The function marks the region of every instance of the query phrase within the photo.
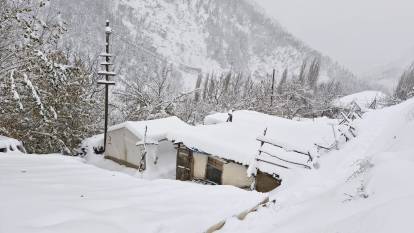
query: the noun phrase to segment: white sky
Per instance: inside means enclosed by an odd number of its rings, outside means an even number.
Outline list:
[[[338,61],[359,75],[377,66],[386,64],[407,55],[407,50],[414,48],[414,0],[255,0],[260,4],[291,33],[309,45]],[[410,58],[414,60],[414,53]]]

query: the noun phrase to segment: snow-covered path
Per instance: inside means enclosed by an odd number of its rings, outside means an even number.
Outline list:
[[[55,233],[79,233],[86,232],[90,233],[163,232],[203,232],[216,223],[255,206],[264,199],[265,195],[254,192],[249,192],[228,186],[204,186],[190,183],[168,180],[147,181],[135,178],[126,174],[104,170],[84,163],[79,159],[54,155],[32,155],[28,156],[18,155],[0,155],[0,233],[46,232]]]

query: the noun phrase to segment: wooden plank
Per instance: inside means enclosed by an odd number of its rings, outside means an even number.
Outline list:
[[[311,152],[303,152],[298,150],[292,149],[294,150],[288,150],[286,149],[282,146],[278,145],[274,143],[270,140],[266,138],[262,137],[258,137],[257,139],[259,142],[266,143],[273,146],[280,148],[286,151],[291,152],[289,151],[304,155],[309,157],[309,161],[313,161],[313,158],[311,154],[309,153]]]
[[[268,161],[260,159],[257,158],[256,161],[261,162],[267,163],[272,165],[287,169],[289,169],[291,168],[278,164]]]
[[[311,169],[311,167],[307,165],[295,162],[294,162],[287,160],[281,158],[277,156],[272,154],[269,152],[262,149],[259,150],[259,151],[273,158],[275,158],[287,163],[289,163],[293,165],[296,165],[303,168],[310,169]]]
[[[191,151],[186,148],[181,147],[179,146],[177,150],[177,155],[176,174],[176,179],[179,180],[184,181],[191,180],[193,171],[192,170],[193,165],[192,164],[192,158]]]

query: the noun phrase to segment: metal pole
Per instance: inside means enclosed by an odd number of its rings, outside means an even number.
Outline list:
[[[108,123],[108,115],[109,95],[109,85],[105,85],[105,120],[104,125],[105,123],[104,130],[104,153],[106,150],[107,137]],[[109,45],[110,33],[107,33],[106,31],[106,51],[105,49],[106,54],[109,54],[110,53],[109,49],[110,49]],[[105,71],[108,72],[109,72],[109,66],[110,58],[111,57],[107,56],[105,58],[106,63],[105,66]],[[106,74],[105,76],[105,80],[108,81],[109,81],[109,75]],[[106,22],[106,26],[107,28],[110,26],[109,21],[108,19]]]
[[[108,123],[109,101],[109,85],[115,85],[115,82],[110,80],[110,76],[116,76],[115,72],[110,72],[110,65],[112,65],[109,58],[113,56],[109,53],[110,51],[110,34],[112,33],[112,29],[108,26],[110,25],[108,19],[106,22],[106,26],[105,30],[106,36],[105,53],[99,55],[102,57],[105,57],[105,62],[104,62],[100,64],[105,66],[105,70],[99,71],[98,72],[99,75],[101,75],[105,76],[105,79],[97,81],[99,85],[105,85],[105,101],[104,130],[104,142],[103,151],[104,153],[106,149],[107,139]]]

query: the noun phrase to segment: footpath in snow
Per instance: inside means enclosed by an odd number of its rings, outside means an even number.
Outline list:
[[[414,98],[399,105],[370,112],[364,115],[364,119],[354,122],[358,132],[358,137],[343,145],[339,151],[334,151],[324,155],[320,160],[320,170],[313,170],[305,176],[297,174],[285,178],[281,186],[270,194],[275,203],[249,215],[243,222],[236,219],[229,220],[220,232],[241,232],[314,233],[388,233],[392,232],[405,233],[414,233],[414,225],[412,220],[414,205],[414,188],[412,184],[414,177]]]
[[[150,181],[136,178],[122,173],[105,170],[86,164],[80,159],[55,155],[16,155],[6,154],[0,156],[0,233],[49,233],[118,233],[143,232],[147,233],[156,232],[204,232],[212,226],[224,220],[254,207],[266,199],[266,195],[255,192],[250,192],[229,186],[206,186],[185,182],[170,180],[162,180]]]

